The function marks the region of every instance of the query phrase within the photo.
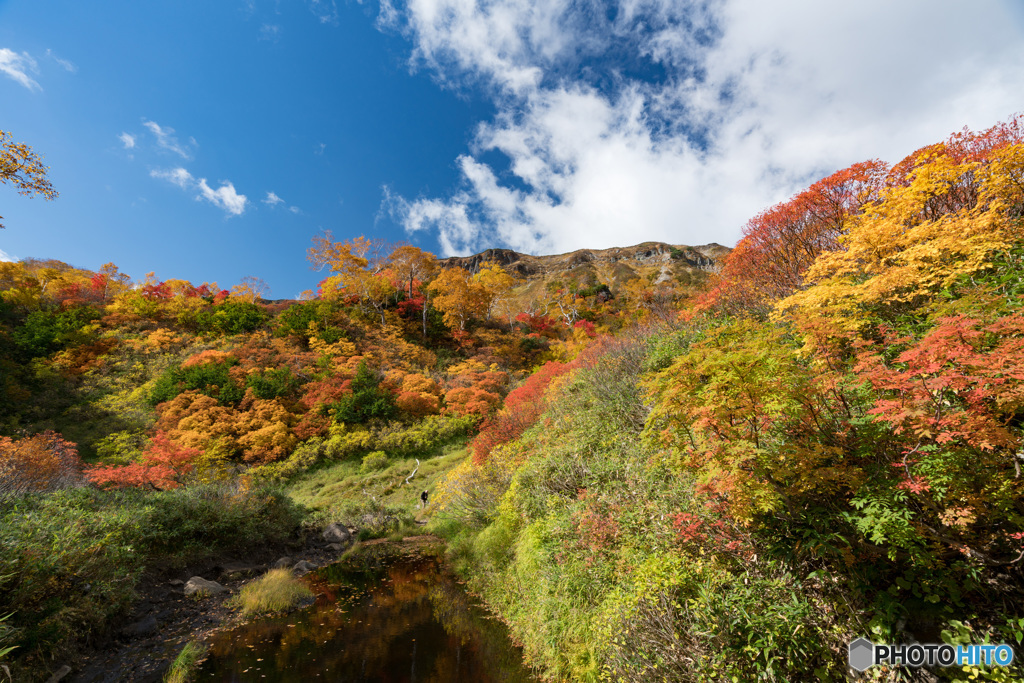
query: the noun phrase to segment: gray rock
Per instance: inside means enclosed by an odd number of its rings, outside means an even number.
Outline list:
[[[293,558],[286,556],[281,558],[272,564],[272,568],[285,568],[290,567],[293,563]]]
[[[179,579],[172,579],[168,581],[169,585],[178,587],[183,586],[185,582],[183,580]]]
[[[329,543],[326,547],[331,550],[338,552],[342,552],[348,547],[347,544],[335,543]]]
[[[196,594],[205,595],[214,595],[223,593],[228,591],[228,589],[215,581],[210,581],[197,576],[193,576],[185,583],[184,590],[184,594],[188,596]]]
[[[332,523],[326,527],[322,533],[324,540],[330,543],[348,544],[352,542],[352,535],[348,528],[340,523]]]
[[[315,570],[317,566],[305,560],[301,560],[292,567],[292,572],[298,575],[303,575]]]

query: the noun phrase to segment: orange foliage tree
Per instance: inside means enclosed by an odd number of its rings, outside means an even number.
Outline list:
[[[81,463],[79,459],[76,446],[53,431],[48,431],[20,439],[0,437],[0,499],[24,493],[50,491],[77,485],[82,483]]]
[[[17,189],[18,193],[27,196],[40,195],[49,200],[55,199],[58,195],[46,176],[47,168],[43,165],[41,157],[26,144],[14,142],[9,132],[0,130],[0,184],[12,183]],[[5,227],[0,222],[0,228]]]

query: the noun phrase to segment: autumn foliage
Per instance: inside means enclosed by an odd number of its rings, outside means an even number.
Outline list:
[[[151,444],[144,452],[139,462],[123,466],[97,466],[86,469],[86,475],[91,482],[103,488],[146,487],[161,490],[172,489],[182,484],[185,476],[193,469],[192,461],[202,452],[198,449],[183,447],[171,441],[164,432],[158,431],[154,436]]]
[[[1019,117],[979,133],[965,131],[917,151],[885,173],[882,164],[863,165],[837,174],[752,220],[743,241],[729,257],[713,302],[742,318],[732,322],[708,321],[710,328],[671,365],[647,383],[654,400],[648,431],[673,448],[680,466],[694,473],[709,493],[725,501],[732,517],[750,525],[767,515],[793,516],[809,506],[832,510],[872,544],[912,554],[923,565],[965,558],[988,567],[1017,563],[1024,556],[1019,539],[1024,526],[1022,465],[1024,398],[1024,319],[1021,314],[1024,195],[1024,131]],[[690,521],[680,520],[685,533],[696,532]]]
[[[505,399],[503,407],[485,420],[479,433],[472,443],[474,461],[479,465],[484,462],[493,448],[518,438],[530,427],[537,422],[546,407],[545,392],[555,378],[571,370],[579,364],[551,361],[546,363],[529,376],[523,384],[509,392]]]
[[[52,491],[82,484],[81,464],[76,446],[51,430],[35,435],[18,439],[0,436],[0,499],[24,493]]]
[[[744,228],[742,238],[725,260],[717,286],[700,299],[699,307],[719,307],[732,312],[767,308],[775,301],[797,290],[803,282],[804,273],[822,253],[840,249],[840,239],[850,218],[859,214],[863,207],[877,198],[888,169],[883,162],[875,160],[856,164],[824,178],[791,199],[774,206],[751,219]]]

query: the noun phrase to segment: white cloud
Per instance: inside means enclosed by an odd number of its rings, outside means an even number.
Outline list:
[[[195,199],[208,201],[231,215],[241,215],[245,210],[248,201],[246,196],[238,193],[231,181],[222,181],[220,187],[215,190],[209,186],[206,178],[195,179],[189,171],[181,167],[170,169],[155,169],[150,171],[151,177],[165,180],[183,189],[194,189],[200,191]]]
[[[46,56],[51,59],[68,72],[74,74],[78,72],[78,68],[75,64],[68,60],[63,59],[57,56],[51,49],[47,49]]]
[[[275,193],[271,191],[268,191],[264,199],[261,201],[271,207],[275,207],[279,204],[285,204],[284,200]],[[287,210],[294,214],[301,214],[302,212],[300,208],[296,206],[287,206]]]
[[[184,168],[178,167],[173,169],[155,169],[150,172],[151,177],[166,180],[184,189],[194,185],[194,177]]]
[[[136,136],[133,135],[126,132],[122,132],[117,138],[123,143],[124,149],[133,149],[136,145]]]
[[[0,250],[0,262],[12,262],[16,260],[16,259],[12,257],[2,250]]]
[[[162,127],[154,121],[143,120],[143,125],[152,132],[155,137],[159,146],[178,155],[187,160],[192,158],[191,152],[184,146],[180,144],[178,140],[174,135],[174,129],[169,127]],[[195,138],[190,138],[189,142],[191,146],[196,146]]]
[[[28,75],[28,72],[38,73],[38,66],[35,60],[26,52],[19,54],[7,48],[0,48],[0,71],[23,86],[31,91],[41,91],[42,89],[38,82]]]
[[[446,196],[408,199],[385,193],[383,208],[410,231],[435,230],[446,253],[463,253],[503,243],[521,250],[548,252],[661,240],[674,243],[735,242],[746,219],[835,169],[876,156],[891,162],[966,125],[983,129],[1024,108],[1018,85],[1024,81],[1024,25],[1008,0],[983,0],[966,14],[954,0],[908,0],[897,5],[879,0],[842,4],[803,0],[766,3],[755,0],[620,0],[613,12],[590,10],[568,0],[496,0],[482,4],[453,0],[410,0],[401,6],[383,3],[378,22],[400,30],[413,41],[412,65],[431,69],[441,82],[457,88],[467,82],[490,84],[497,115],[478,127],[472,146],[457,161],[461,185]]]
[[[201,178],[198,183],[201,198],[210,202],[232,215],[241,215],[245,210],[247,203],[247,199],[245,195],[238,194],[231,182],[223,181],[220,187],[216,190],[210,188],[205,178]]]
[[[281,30],[280,25],[268,24],[263,24],[260,29],[259,39],[272,42],[276,42],[279,38]]]

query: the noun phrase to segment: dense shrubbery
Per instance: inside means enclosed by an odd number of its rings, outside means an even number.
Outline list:
[[[150,401],[154,405],[171,400],[184,391],[195,390],[226,403],[238,403],[242,398],[244,391],[229,373],[230,368],[239,362],[236,358],[228,357],[223,359],[170,369],[158,378],[151,392]]]
[[[17,349],[27,358],[45,356],[68,345],[85,341],[89,336],[82,328],[99,318],[100,314],[94,307],[83,306],[64,310],[53,309],[32,311],[27,316],[22,325],[15,330],[12,339]]]
[[[557,677],[624,680],[837,680],[845,677],[845,644],[861,635],[879,642],[1020,642],[1024,513],[1021,468],[1024,320],[1021,310],[1024,131],[1017,120],[981,134],[964,133],[914,154],[889,172],[877,161],[846,169],[753,219],[714,289],[682,316],[681,329],[589,349],[577,360],[583,367],[561,383],[536,428],[451,473],[435,501],[437,529],[450,536],[453,555],[467,576],[512,626],[532,660]],[[970,668],[938,674],[1013,681],[1020,672]],[[901,680],[899,672],[877,669],[871,680]]]
[[[8,623],[15,628],[19,656],[42,657],[55,648],[88,641],[118,622],[113,617],[126,613],[133,598],[136,581],[144,570],[158,566],[179,565],[209,557],[215,553],[284,540],[297,526],[301,512],[286,498],[275,491],[218,486],[200,486],[155,493],[132,490],[105,493],[92,488],[78,488],[45,495],[23,496],[0,504],[0,576],[4,579],[0,596],[0,613],[15,613]]]

